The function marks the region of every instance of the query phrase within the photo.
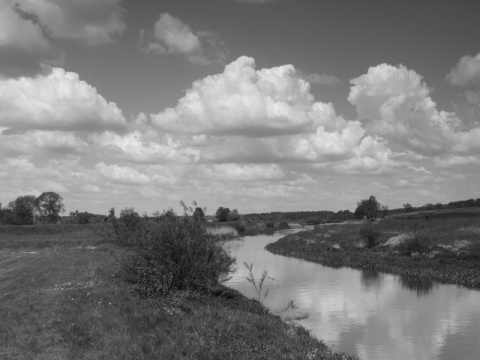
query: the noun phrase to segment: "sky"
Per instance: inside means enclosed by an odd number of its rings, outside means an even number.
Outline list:
[[[242,213],[281,211],[354,210],[358,201],[374,195],[379,202],[395,209],[408,202],[414,206],[432,203],[479,198],[480,152],[480,5],[477,0],[370,1],[267,0],[0,0],[0,201],[5,205],[19,196],[54,191],[62,196],[67,213],[74,210],[105,214],[111,209],[135,208],[141,214],[172,208],[180,212],[179,202],[196,203],[212,215],[220,205]]]

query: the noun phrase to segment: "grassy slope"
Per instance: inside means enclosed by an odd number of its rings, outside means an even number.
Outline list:
[[[381,230],[380,245],[372,249],[362,247],[362,240],[359,234],[360,229],[364,224],[357,222],[338,225],[324,225],[311,232],[298,233],[281,239],[275,243],[267,245],[267,250],[277,254],[296,257],[334,267],[348,266],[353,268],[386,272],[423,280],[434,280],[446,283],[453,283],[480,290],[480,213],[474,208],[460,211],[440,211],[406,214],[379,221],[375,226]],[[406,256],[399,253],[395,247],[381,245],[393,237],[404,234],[412,234],[416,232],[423,232],[431,238],[430,251],[423,255]]]
[[[345,355],[332,353],[325,345],[311,337],[303,328],[282,322],[279,317],[270,314],[257,302],[248,300],[233,290],[220,288],[216,295],[178,293],[166,299],[148,300],[139,299],[131,287],[118,276],[120,261],[128,252],[100,235],[106,231],[101,225],[81,227],[47,228],[34,227],[0,228],[0,359],[239,359],[351,359]]]

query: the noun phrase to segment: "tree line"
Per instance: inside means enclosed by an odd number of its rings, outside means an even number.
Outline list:
[[[65,211],[62,196],[54,192],[44,192],[39,196],[29,195],[19,196],[5,207],[4,208],[0,202],[0,224],[7,225],[31,225],[37,223],[55,224],[61,219],[60,214]]]

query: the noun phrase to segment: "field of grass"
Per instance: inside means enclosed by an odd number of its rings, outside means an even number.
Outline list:
[[[300,258],[333,267],[349,267],[397,274],[407,278],[456,284],[475,289],[480,289],[480,212],[474,209],[428,211],[408,214],[402,214],[370,224],[364,221],[353,221],[342,224],[323,225],[310,232],[305,232],[289,235],[266,247],[272,253]],[[375,246],[368,248],[366,239],[361,235],[361,228],[366,228],[375,235]]]
[[[271,314],[256,301],[246,299],[235,291],[221,286],[207,293],[177,291],[164,298],[141,299],[130,284],[123,280],[120,262],[132,251],[127,247],[121,247],[106,236],[108,229],[103,223],[85,226],[66,225],[58,226],[0,227],[0,359],[34,359],[292,359],[352,359],[348,356],[331,352],[322,342],[311,337],[308,332]]]

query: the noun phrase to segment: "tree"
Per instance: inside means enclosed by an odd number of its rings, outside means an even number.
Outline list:
[[[34,221],[35,206],[35,202],[36,198],[32,195],[27,195],[23,196],[20,196],[15,200],[9,203],[9,207],[12,211],[13,221],[14,219],[14,224],[19,225],[32,225]]]
[[[77,223],[80,224],[86,224],[90,222],[91,214],[87,212],[80,212],[82,213],[78,213],[77,219]]]
[[[112,207],[109,211],[108,218],[110,218],[114,219],[115,217],[115,209]]]
[[[382,217],[385,218],[388,213],[388,206],[384,205],[382,205],[381,204],[380,209],[382,213]]]
[[[35,199],[35,204],[38,211],[43,222],[53,224],[57,223],[60,218],[59,214],[65,211],[63,203],[63,199],[60,195],[53,192],[43,192],[39,197]]]
[[[194,212],[193,214],[193,218],[200,221],[205,222],[205,215],[204,210],[200,207],[196,207]]]
[[[403,205],[404,209],[404,213],[411,212],[413,211],[413,209],[412,205],[411,205],[408,203],[404,204]]]
[[[229,208],[219,207],[216,212],[216,215],[215,215],[218,222],[224,222],[228,221],[228,217],[230,213],[230,209]]]
[[[372,220],[376,218],[377,217],[380,210],[380,203],[376,200],[375,196],[371,195],[368,199],[364,199],[360,201],[357,203],[357,207],[354,213],[356,218],[366,218],[370,220]]]
[[[240,216],[237,209],[233,209],[229,215],[229,220],[234,221],[236,221],[240,219]]]

